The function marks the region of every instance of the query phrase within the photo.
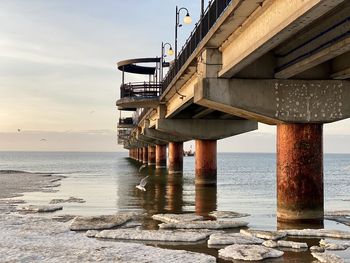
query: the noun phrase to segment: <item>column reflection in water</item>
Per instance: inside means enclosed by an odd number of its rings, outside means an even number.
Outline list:
[[[322,220],[322,222],[308,223],[301,223],[281,222],[277,219],[277,230],[302,229],[324,229],[324,224]],[[314,262],[315,258],[312,256],[310,251],[308,250],[296,253],[295,251],[290,251],[284,250],[285,254],[284,254],[283,258],[289,262]],[[287,239],[288,241],[301,242],[305,242],[307,243],[309,247],[314,246],[319,246],[319,241],[320,243],[321,238],[306,238],[288,237]]]
[[[166,208],[167,212],[172,213],[182,213],[183,211],[183,203],[184,205],[183,196],[183,174],[181,173],[175,173],[171,174],[168,174],[167,178],[166,193],[166,198],[167,204]]]
[[[206,217],[207,217],[209,212],[217,210],[217,186],[215,185],[200,185],[196,184],[195,189],[195,211],[197,215],[200,215]]]
[[[165,195],[166,197],[166,191],[167,169],[157,169],[153,166],[148,166],[147,168],[142,170],[142,177],[149,176],[145,192],[137,191],[136,192],[140,202],[140,206],[147,214],[151,216],[151,215],[161,213],[165,213],[166,200]],[[143,221],[143,226],[147,229],[158,229],[158,223],[149,217],[145,217]]]

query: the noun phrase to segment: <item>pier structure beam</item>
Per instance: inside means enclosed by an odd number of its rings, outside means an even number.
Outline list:
[[[323,178],[323,124],[279,124],[277,127],[277,220],[283,222],[313,222],[317,223],[323,221],[324,215],[324,201]]]
[[[143,159],[142,163],[144,164],[148,164],[148,147],[146,146],[144,147],[143,148]]]
[[[152,164],[152,166],[156,164],[156,147],[151,145],[149,145],[148,148],[148,166],[151,166]]]
[[[166,161],[167,163],[166,156],[166,145],[156,145],[156,168],[166,168]]]
[[[197,139],[195,142],[195,185],[215,185],[217,180],[217,140],[203,140]]]
[[[169,173],[182,173],[183,171],[183,142],[169,142],[168,150],[169,166]]]

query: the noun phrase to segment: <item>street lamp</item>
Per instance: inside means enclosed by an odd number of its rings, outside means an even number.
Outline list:
[[[190,24],[192,23],[192,19],[189,14],[189,12],[187,8],[182,7],[179,9],[178,10],[178,6],[176,6],[176,16],[175,33],[175,63],[177,60],[177,33],[178,27],[180,27],[183,25],[181,24],[180,23],[180,12],[181,10],[185,10],[187,12],[186,15],[183,20],[184,24]]]
[[[160,71],[161,69],[160,76],[160,82],[163,78],[163,67],[165,62],[164,59],[165,55],[166,57],[165,52],[165,48],[167,44],[169,46],[169,48],[166,53],[170,56],[174,55],[174,50],[172,48],[171,44],[167,42],[165,43],[162,42],[161,52]]]

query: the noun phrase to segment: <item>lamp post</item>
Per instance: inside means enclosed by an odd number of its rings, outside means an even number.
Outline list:
[[[190,24],[192,22],[192,18],[190,17],[188,9],[184,7],[178,8],[178,6],[176,6],[176,15],[175,32],[175,63],[177,60],[177,33],[178,27],[180,27],[183,25],[179,23],[180,19],[179,20],[181,10],[185,10],[187,13],[183,20],[185,24]]]
[[[164,61],[165,53],[165,48],[167,44],[169,47],[169,49],[167,51],[167,55],[171,56],[175,53],[174,52],[170,43],[167,42],[165,43],[162,42],[161,52],[160,71],[160,81],[164,80],[163,79],[163,68],[164,64],[162,64],[166,62]]]

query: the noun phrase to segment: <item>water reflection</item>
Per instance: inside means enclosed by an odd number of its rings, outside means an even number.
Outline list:
[[[176,173],[178,174],[169,174],[167,175],[166,196],[167,203],[166,210],[171,213],[182,213],[184,204],[183,197],[183,174],[182,174]]]
[[[197,215],[200,215],[206,217],[207,217],[209,212],[217,210],[217,186],[213,185],[196,185],[195,188],[195,211]]]
[[[302,229],[324,229],[324,221],[306,222],[299,222],[295,223],[291,222],[285,222],[277,221],[277,230]],[[304,251],[291,250],[284,250],[285,254],[283,256],[284,260],[288,262],[313,262],[315,259],[308,250]],[[319,246],[319,241],[320,243],[321,238],[312,238],[288,237],[287,240],[297,242],[306,242],[308,245],[308,247],[315,246]]]
[[[277,230],[281,230],[298,229],[323,229],[324,227],[324,221],[306,222],[289,222],[277,221]]]

